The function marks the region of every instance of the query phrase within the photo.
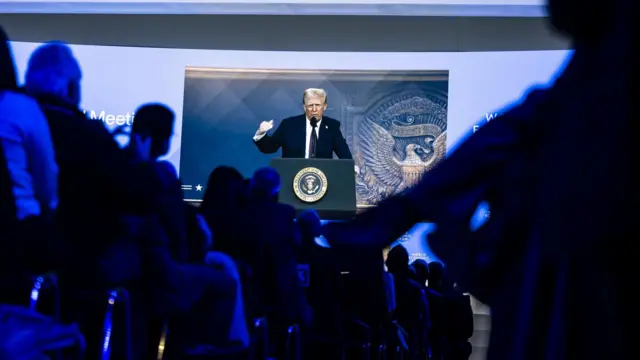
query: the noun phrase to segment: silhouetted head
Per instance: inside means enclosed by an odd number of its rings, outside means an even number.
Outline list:
[[[0,91],[7,90],[14,91],[18,89],[15,68],[14,62],[10,46],[8,42],[9,40],[3,28],[0,25]]]
[[[28,63],[25,79],[25,87],[28,93],[35,97],[48,97],[67,104],[75,106],[79,105],[81,98],[81,88],[80,84],[82,77],[82,73],[80,67],[69,46],[61,42],[49,42],[37,48],[32,54]]]
[[[386,265],[390,273],[396,275],[400,274],[404,274],[408,276],[409,264],[409,256],[408,252],[404,246],[400,245],[395,245],[389,252],[387,256]]]
[[[597,41],[604,35],[613,28],[616,18],[618,7],[624,0],[611,0],[607,1],[597,0],[547,0],[547,9],[551,25],[557,30],[563,34],[569,37],[577,43],[587,43]]]
[[[208,180],[206,189],[201,206],[201,211],[206,212],[215,208],[237,208],[243,204],[245,193],[245,180],[241,173],[234,168],[226,166],[217,166],[210,174]]]
[[[155,159],[168,153],[171,139],[173,135],[175,116],[174,112],[166,106],[161,104],[144,104],[136,110],[131,132],[134,135],[139,135],[143,138],[151,138],[151,156]]]
[[[423,285],[424,285],[429,278],[429,270],[428,265],[426,261],[422,259],[416,259],[412,264],[412,266],[416,274],[416,276],[419,282]]]
[[[277,201],[281,183],[280,176],[275,169],[268,167],[264,167],[255,171],[250,181],[249,188],[249,192],[252,200],[259,201]]]

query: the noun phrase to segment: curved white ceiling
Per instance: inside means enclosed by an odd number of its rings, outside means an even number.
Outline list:
[[[496,17],[545,17],[544,0],[341,0],[222,0],[5,0],[0,2],[0,13],[90,14],[224,14],[247,15],[355,15],[434,16],[465,17],[479,16]]]

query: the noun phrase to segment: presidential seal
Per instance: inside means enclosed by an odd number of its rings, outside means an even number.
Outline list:
[[[316,202],[323,198],[327,191],[328,184],[326,175],[319,169],[312,167],[307,167],[299,171],[294,178],[293,183],[293,189],[296,196],[301,200],[308,203]]]
[[[356,188],[360,204],[374,205],[388,197],[399,193],[418,184],[423,176],[446,157],[447,124],[447,112],[446,97],[428,89],[422,89],[384,98],[363,113],[357,125],[357,136],[356,157],[360,171],[356,178]]]

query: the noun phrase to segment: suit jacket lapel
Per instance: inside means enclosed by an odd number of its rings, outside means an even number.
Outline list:
[[[300,138],[301,143],[300,147],[302,150],[301,156],[299,157],[304,158],[307,150],[306,137],[306,117],[304,114],[299,117],[299,121],[297,121],[299,131],[302,135],[301,140]]]
[[[323,153],[323,152],[326,148],[327,143],[331,138],[326,120],[322,120],[318,130],[318,141],[316,149],[316,155],[318,156]]]

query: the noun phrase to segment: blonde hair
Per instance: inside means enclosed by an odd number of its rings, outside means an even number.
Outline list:
[[[309,88],[304,91],[302,100],[303,104],[306,104],[306,101],[308,97],[322,97],[324,100],[325,105],[327,102],[327,94],[325,90],[324,89],[316,88]]]
[[[30,94],[35,95],[65,96],[70,82],[79,82],[83,76],[79,65],[71,50],[67,44],[55,41],[47,43],[37,48],[32,54],[29,60],[25,78],[25,85],[26,89]]]

